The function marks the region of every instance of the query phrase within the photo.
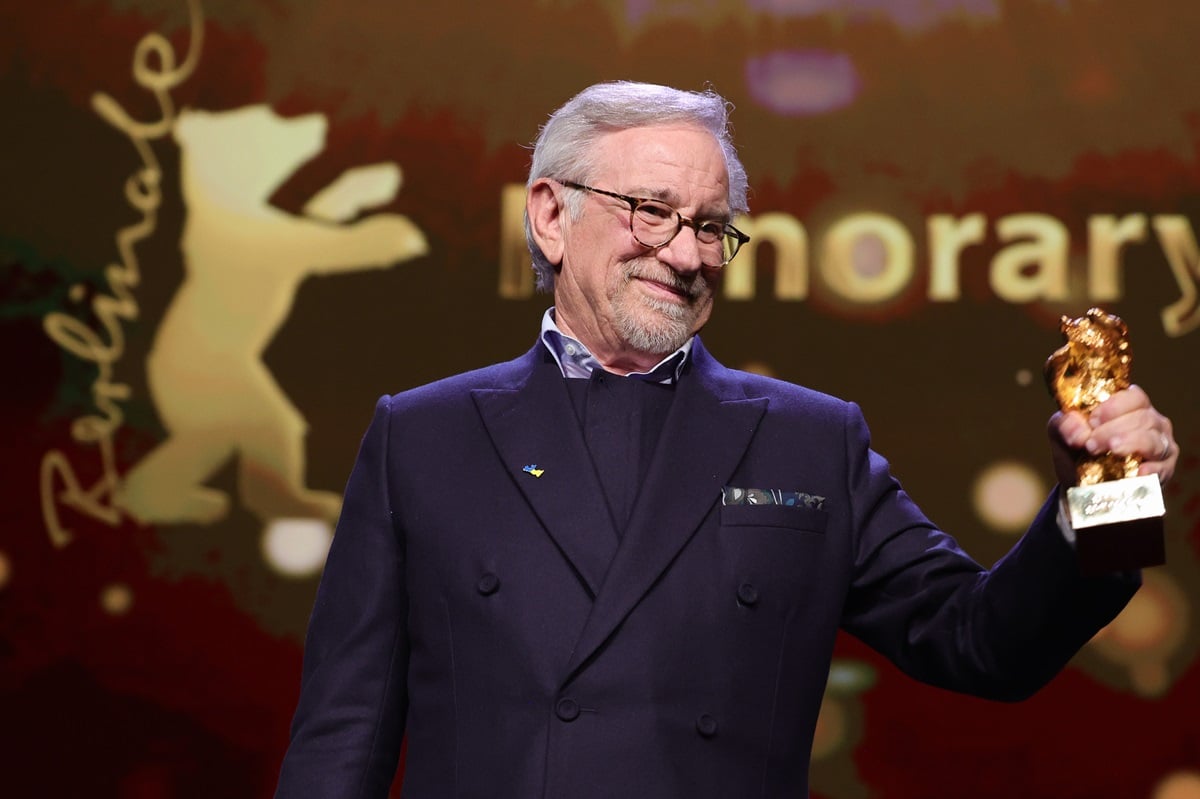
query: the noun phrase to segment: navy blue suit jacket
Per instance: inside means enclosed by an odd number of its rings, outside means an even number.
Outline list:
[[[301,694],[277,797],[385,797],[403,737],[409,738],[403,796],[414,798],[805,797],[813,731],[839,626],[862,639],[918,680],[995,699],[1021,699],[1048,681],[1136,590],[1136,577],[1082,578],[1048,505],[1016,547],[989,572],[969,558],[915,506],[871,447],[857,406],[797,386],[724,368],[697,341],[627,528],[617,536],[560,375],[539,345],[521,358],[382,399],[362,444],[310,622]],[[823,508],[722,504],[722,487],[783,488],[824,497]]]

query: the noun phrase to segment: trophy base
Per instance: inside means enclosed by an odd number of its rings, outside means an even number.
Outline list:
[[[1164,518],[1165,510],[1160,484],[1155,474],[1136,477],[1067,489],[1067,496],[1070,521],[1076,532],[1076,550],[1081,572],[1090,576],[1165,564]]]

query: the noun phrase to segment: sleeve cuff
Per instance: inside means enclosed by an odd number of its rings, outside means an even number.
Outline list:
[[[1076,532],[1070,522],[1068,512],[1067,499],[1064,492],[1060,486],[1058,493],[1058,498],[1056,518],[1057,526],[1066,542],[1074,549],[1076,540]]]

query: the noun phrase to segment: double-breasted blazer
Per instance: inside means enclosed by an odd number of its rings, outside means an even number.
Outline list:
[[[413,798],[806,797],[810,749],[838,628],[856,635],[917,679],[994,699],[1021,699],[1048,681],[1136,590],[1137,575],[1082,578],[1048,503],[1026,535],[989,571],[972,560],[919,510],[872,448],[857,406],[795,385],[724,368],[696,341],[625,531],[615,530],[561,375],[540,343],[520,358],[381,399],[362,443],[315,603],[307,637],[301,693],[277,797],[385,797],[403,740],[408,737],[403,796]],[[809,504],[737,505],[721,501],[727,486],[803,492]]]

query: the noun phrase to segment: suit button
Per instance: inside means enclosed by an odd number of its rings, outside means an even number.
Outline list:
[[[760,598],[759,593],[755,586],[747,582],[739,585],[737,589],[737,597],[739,604],[749,607],[756,605]]]
[[[498,590],[500,583],[499,578],[494,574],[490,573],[486,573],[479,578],[477,585],[477,589],[480,594],[487,596],[493,594]]]
[[[580,714],[580,709],[576,701],[569,698],[565,698],[559,700],[555,708],[556,715],[564,722],[570,722],[575,720]]]
[[[696,728],[699,734],[705,738],[712,738],[717,733],[718,725],[716,719],[709,714],[705,713],[699,716],[696,720]]]

